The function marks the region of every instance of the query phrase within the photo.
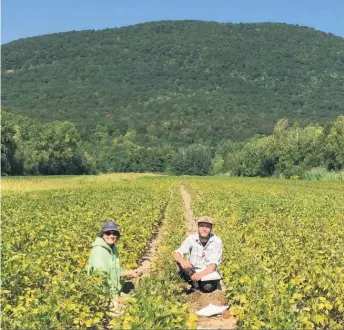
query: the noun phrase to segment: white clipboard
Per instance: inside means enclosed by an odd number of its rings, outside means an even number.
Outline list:
[[[209,305],[200,310],[196,312],[197,315],[202,316],[210,316],[220,314],[227,309],[228,309],[229,306],[218,306],[211,304],[209,304]]]
[[[201,281],[208,281],[217,280],[221,280],[221,278],[220,274],[216,271],[213,272],[201,278]],[[196,269],[196,273],[202,271],[202,269]]]

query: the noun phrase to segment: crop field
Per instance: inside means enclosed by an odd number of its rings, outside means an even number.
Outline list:
[[[231,312],[235,317],[239,328],[321,328],[342,329],[344,324],[344,187],[342,183],[309,182],[284,180],[209,177],[205,178],[120,174],[97,176],[71,177],[7,178],[2,179],[2,206],[1,285],[2,327],[6,329],[91,328],[196,328],[197,321],[179,288],[182,284],[176,275],[171,253],[183,240],[187,231],[183,200],[180,194],[180,186],[184,185],[191,198],[191,208],[195,216],[208,215],[215,219],[214,232],[222,238],[224,246],[223,262],[220,269],[223,276]],[[123,269],[133,269],[139,265],[157,231],[161,234],[150,275],[138,279],[134,291],[126,298],[124,314],[112,319],[109,312],[109,298],[99,285],[101,278],[87,275],[86,268],[91,246],[103,223],[106,219],[113,219],[119,223],[122,235],[118,245]]]
[[[124,239],[119,242],[119,249],[123,268],[134,268],[147,245],[168,202],[170,184],[169,180],[112,180],[103,183],[101,179],[91,185],[79,183],[80,187],[54,189],[54,179],[50,179],[51,187],[35,189],[31,192],[20,192],[15,185],[13,192],[10,188],[3,190],[2,211],[2,289],[3,325],[8,328],[30,328],[34,329],[78,326],[83,327],[102,324],[106,316],[105,301],[101,294],[94,289],[95,283],[88,281],[85,270],[91,246],[104,221],[109,218],[116,219],[120,226]],[[43,185],[39,179],[38,186]]]
[[[344,187],[342,183],[324,184],[315,184],[310,182],[246,179],[224,180],[208,179],[192,180],[187,187],[192,194],[193,206],[196,216],[203,214],[211,214],[216,222],[213,230],[223,239],[224,249],[222,272],[228,290],[227,294],[232,310],[237,316],[244,328],[321,328],[342,329],[344,324]]]

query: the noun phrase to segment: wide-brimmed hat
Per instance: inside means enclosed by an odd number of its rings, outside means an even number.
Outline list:
[[[207,216],[202,216],[197,220],[197,224],[202,223],[208,223],[212,225],[213,225],[213,221],[211,217]]]
[[[118,225],[113,221],[109,220],[107,221],[103,224],[101,231],[103,232],[112,231],[117,231],[120,236],[120,231]]]

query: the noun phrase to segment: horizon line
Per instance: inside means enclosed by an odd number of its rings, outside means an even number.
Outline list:
[[[88,29],[76,30],[60,31],[48,33],[44,33],[36,35],[26,37],[22,37],[8,41],[4,43],[1,42],[1,46],[9,44],[9,43],[25,39],[42,37],[48,35],[68,33],[72,32],[95,31],[101,31],[111,29],[118,29],[153,23],[164,22],[202,22],[206,23],[229,24],[237,25],[242,24],[283,24],[292,26],[296,26],[304,28],[308,28],[319,32],[327,34],[332,35],[339,38],[344,39],[344,36],[338,35],[333,33],[320,30],[314,27],[297,23],[292,23],[273,21],[268,21],[246,22],[229,22],[209,20],[187,19],[178,19],[174,20],[172,19],[170,20],[155,20],[125,25],[96,29]]]

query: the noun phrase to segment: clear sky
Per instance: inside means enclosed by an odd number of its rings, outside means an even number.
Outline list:
[[[330,32],[344,38],[344,0],[2,0],[2,44],[20,38],[58,32],[63,32],[72,30],[99,29],[118,27],[159,20],[172,20],[195,19],[208,21],[229,22],[279,22],[309,26],[321,31]]]

